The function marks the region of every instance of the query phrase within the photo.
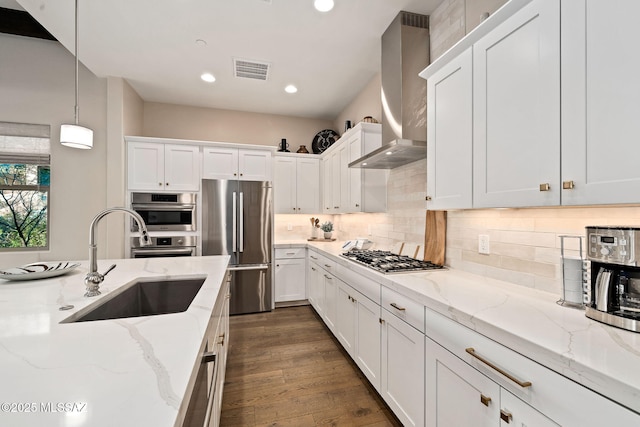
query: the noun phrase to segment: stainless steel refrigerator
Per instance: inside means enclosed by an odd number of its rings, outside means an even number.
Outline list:
[[[229,270],[232,274],[230,308],[230,314],[238,314],[268,311],[272,309],[272,233],[273,216],[272,187],[270,182],[221,180],[206,180],[202,180],[202,255],[231,255]]]

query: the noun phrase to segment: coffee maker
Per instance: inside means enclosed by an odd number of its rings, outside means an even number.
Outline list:
[[[640,333],[640,228],[636,227],[614,226],[587,226],[586,230],[587,238],[587,256],[591,263],[590,293],[589,302],[586,308],[586,317],[617,327]]]

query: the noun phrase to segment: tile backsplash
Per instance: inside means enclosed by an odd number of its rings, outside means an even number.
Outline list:
[[[447,223],[446,265],[462,270],[513,283],[554,293],[560,296],[562,287],[560,235],[584,235],[586,225],[621,225],[640,226],[640,206],[607,206],[602,207],[575,207],[508,209],[485,209],[448,211]],[[334,235],[339,241],[357,237],[367,237],[376,243],[376,248],[385,249],[400,241],[423,243],[426,205],[424,199],[426,192],[426,161],[420,161],[391,170],[388,187],[388,213],[369,214],[319,215],[321,222],[332,220],[336,228]],[[305,239],[310,237],[311,229],[309,218],[317,215],[276,215],[275,232],[277,240]],[[490,255],[478,254],[478,238],[480,234],[488,235],[490,240]],[[577,256],[578,239],[566,239],[565,251],[568,255]],[[286,230],[289,224],[293,230]]]

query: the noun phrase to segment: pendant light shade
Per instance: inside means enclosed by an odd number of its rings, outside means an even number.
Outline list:
[[[75,124],[62,124],[60,131],[60,141],[62,145],[73,148],[86,149],[91,149],[93,146],[93,132],[91,129],[78,125],[79,115],[79,91],[78,87],[79,85],[78,70],[79,66],[78,51],[78,0],[75,0],[75,80],[75,105],[74,112]]]
[[[91,149],[93,145],[93,132],[91,129],[75,124],[61,124],[60,139],[61,144],[72,148],[87,149]]]

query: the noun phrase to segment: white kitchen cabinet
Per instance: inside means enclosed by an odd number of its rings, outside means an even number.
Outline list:
[[[323,190],[322,191],[323,196],[322,199],[323,212],[326,214],[330,214],[334,212],[333,193],[333,180],[332,173],[333,165],[332,160],[330,156],[324,156],[321,161],[322,173]]]
[[[381,124],[358,123],[354,128],[350,129],[337,141],[322,154],[323,184],[323,212],[334,214],[360,212],[386,212],[387,200],[387,187],[389,172],[385,170],[379,170],[355,168],[349,168],[349,163],[372,151],[381,146]]]
[[[638,118],[638,100],[640,96],[640,81],[637,76],[640,65],[639,55],[632,54],[637,48],[638,30],[633,18],[640,14],[640,2],[632,0],[623,0],[612,2],[604,0],[576,0],[562,2],[562,177],[563,184],[562,205],[638,203],[640,199],[640,170],[637,166],[637,160],[640,156],[640,145],[632,140],[640,133],[640,122]]]
[[[474,427],[497,426],[500,415],[500,386],[467,364],[427,337],[425,343],[426,351],[425,365],[426,400],[425,404],[426,416],[426,425],[430,427],[446,427],[450,426],[467,427]]]
[[[475,427],[483,424],[478,421],[494,418],[490,425],[542,426],[570,426],[593,427],[605,425],[640,425],[639,415],[500,344],[434,311],[426,309],[426,349],[425,370],[427,427],[455,425],[461,427]],[[464,408],[476,414],[473,418],[466,418],[459,408]],[[456,396],[455,400],[449,396]]]
[[[380,393],[385,401],[405,426],[423,426],[425,413],[424,406],[425,401],[424,364],[425,351],[424,334],[383,308],[381,312],[382,325],[381,382]]]
[[[473,170],[472,159],[473,144],[472,59],[472,47],[461,54],[427,79],[427,130],[428,134],[427,155],[427,205],[429,209],[443,210],[450,209],[466,209],[472,207]]]
[[[473,143],[473,207],[514,207],[560,205],[560,8],[559,1],[533,0],[473,44],[473,120],[474,124]]]
[[[337,308],[338,306],[337,300],[338,296],[338,286],[339,280],[332,274],[326,271],[323,272],[324,286],[323,313],[323,318],[328,328],[336,335]]]
[[[331,213],[336,214],[341,213],[341,203],[343,190],[341,186],[342,185],[341,176],[341,152],[337,148],[330,153],[331,162],[331,205],[332,209]]]
[[[309,251],[307,267],[307,293],[309,302],[321,318],[323,316],[324,292],[324,282],[323,271],[318,262],[318,257],[315,252]]]
[[[216,427],[220,425],[222,402],[229,345],[229,302],[230,298],[229,287],[230,278],[228,276],[223,284],[215,304],[208,324],[204,341],[201,347],[201,356],[197,361],[197,370],[188,403],[185,409],[184,419],[176,424],[185,427]]]
[[[277,248],[275,252],[275,303],[284,303],[294,301],[301,301],[307,299],[306,292],[306,256],[304,248],[297,248],[283,249]]]
[[[387,170],[382,170],[355,168],[350,168],[348,170],[348,201],[345,205],[345,212],[386,212],[387,194],[387,185],[389,173]],[[354,161],[382,146],[381,135],[381,124],[360,123],[343,135],[349,150],[349,156],[348,163]]]
[[[381,367],[381,339],[380,306],[340,279],[338,282],[337,301],[336,336],[345,349],[377,391],[380,391]]]
[[[355,354],[357,327],[357,299],[352,295],[356,295],[356,291],[341,280],[338,282],[337,297],[336,336],[351,358],[355,360]]]
[[[213,147],[203,147],[202,174],[202,178],[207,179],[221,179],[251,181],[272,181],[272,155],[271,150],[264,149],[248,149],[232,147],[213,146]]]
[[[529,426],[544,427],[559,427],[559,425],[512,394],[504,389],[500,389],[500,425],[503,427],[510,426],[525,427]]]
[[[276,154],[274,165],[274,202],[276,214],[295,213],[320,213],[320,159],[310,157],[310,155],[298,155],[301,156]]]
[[[342,143],[339,148],[339,174],[340,184],[339,213],[345,213],[349,211],[350,197],[350,184],[349,182],[350,174],[348,166],[349,162],[349,145],[346,143]]]
[[[199,147],[191,145],[169,144],[150,142],[133,141],[128,143],[127,156],[127,184],[129,190],[140,191],[198,191],[200,179],[199,174]]]

